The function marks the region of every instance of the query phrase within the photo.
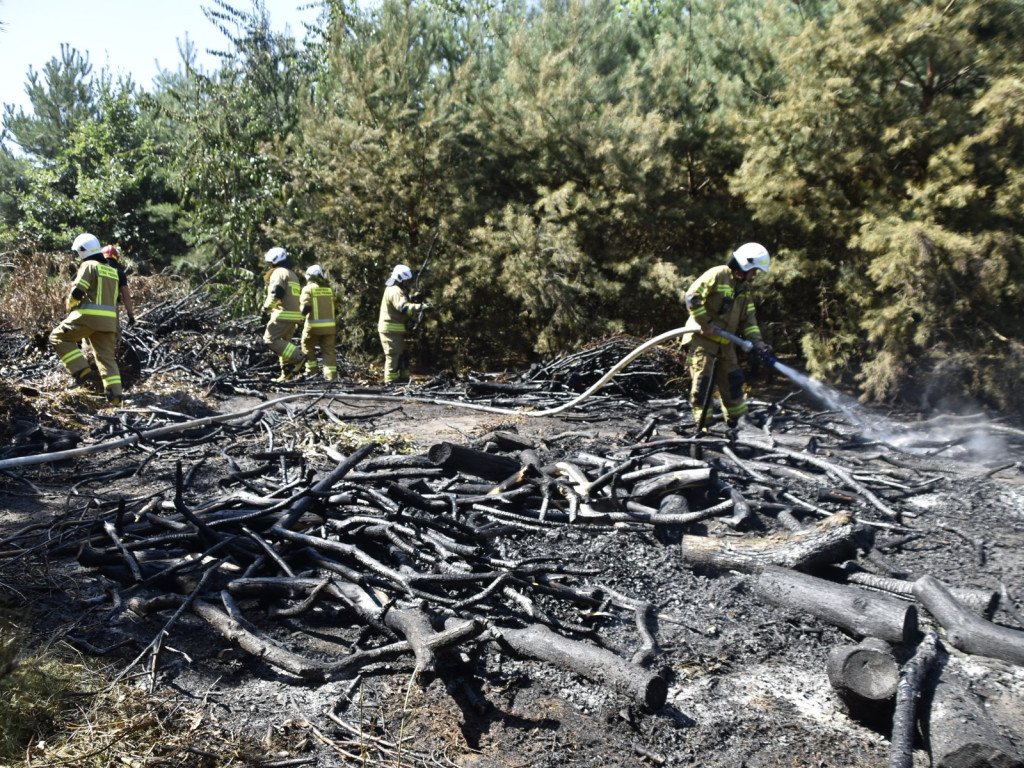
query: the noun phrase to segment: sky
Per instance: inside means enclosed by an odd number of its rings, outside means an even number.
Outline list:
[[[225,48],[226,38],[203,13],[202,7],[217,8],[213,0],[0,0],[0,103],[21,106],[30,112],[30,104],[24,92],[30,66],[39,73],[51,58],[60,58],[61,43],[69,43],[83,54],[87,53],[95,77],[104,67],[114,75],[130,74],[138,86],[147,91],[152,91],[154,78],[160,70],[178,71],[181,59],[177,43],[187,38],[195,44],[198,64],[206,70],[216,69],[219,61],[205,52],[207,48]],[[319,14],[318,8],[307,8],[311,0],[264,0],[272,30],[282,32],[287,28],[300,43],[305,37],[303,22],[314,22]],[[253,8],[252,0],[231,0],[228,5],[247,12]]]

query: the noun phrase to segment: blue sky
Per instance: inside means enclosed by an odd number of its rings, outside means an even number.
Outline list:
[[[114,74],[130,74],[139,86],[149,91],[159,70],[178,71],[180,64],[178,41],[191,40],[196,46],[199,64],[206,69],[215,68],[217,59],[204,53],[207,48],[225,48],[225,37],[203,14],[202,7],[215,8],[214,0],[0,0],[0,103],[30,108],[24,88],[30,66],[39,72],[51,58],[59,58],[61,43],[68,43],[84,54],[88,53],[94,76],[104,68]],[[305,36],[304,22],[314,22],[318,16],[318,8],[309,8],[310,0],[264,0],[273,30],[283,31],[288,27],[292,36],[301,42]],[[247,12],[254,6],[252,0],[228,0],[231,6]]]

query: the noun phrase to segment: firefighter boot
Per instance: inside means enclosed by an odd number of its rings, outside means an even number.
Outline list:
[[[93,393],[102,393],[103,389],[102,384],[96,371],[90,366],[86,367],[74,373],[73,377],[75,381],[74,387],[85,389]]]

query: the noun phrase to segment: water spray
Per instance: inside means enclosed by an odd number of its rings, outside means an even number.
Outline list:
[[[855,426],[865,427],[865,421],[858,413],[858,409],[854,403],[826,385],[780,362],[765,349],[759,349],[751,342],[728,332],[723,330],[717,330],[716,334],[728,340],[772,366],[778,371],[803,389],[816,397],[829,406],[840,412]]]

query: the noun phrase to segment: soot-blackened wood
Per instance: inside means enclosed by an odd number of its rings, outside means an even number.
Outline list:
[[[931,668],[937,656],[938,640],[935,632],[928,632],[918,645],[913,657],[904,666],[898,686],[891,733],[889,759],[886,768],[912,768],[914,763],[915,725],[917,721],[918,700]]]
[[[233,618],[226,612],[210,603],[196,599],[191,606],[192,611],[211,625],[225,638],[254,656],[262,659],[271,665],[305,680],[323,680],[330,671],[330,665],[318,661],[305,658],[279,646]]]
[[[715,471],[709,467],[682,469],[664,472],[653,477],[636,482],[633,487],[632,494],[634,498],[645,500],[656,498],[687,488],[702,486],[713,485],[715,481]]]
[[[838,584],[805,574],[770,565],[761,572],[755,587],[755,594],[773,604],[809,613],[858,637],[877,637],[891,643],[912,644],[918,636],[916,607],[911,603],[857,588]]]
[[[473,442],[477,445],[484,446],[493,446],[497,451],[508,453],[519,451],[536,449],[537,445],[534,441],[523,437],[515,433],[504,431],[494,431]]]
[[[1018,752],[1006,737],[1002,735],[985,709],[984,703],[968,690],[967,686],[948,664],[934,675],[930,706],[924,706],[921,720],[934,768],[1023,768],[1024,764]]]
[[[733,570],[755,573],[770,565],[807,571],[843,560],[853,554],[870,534],[866,529],[858,525],[846,514],[836,514],[798,532],[789,532],[769,537],[754,539],[722,539],[710,537],[684,536],[682,547],[684,560],[691,563],[711,566],[720,570]]]
[[[365,460],[361,466],[363,471],[370,472],[403,468],[433,468],[434,466],[426,454],[396,454],[377,456]]]
[[[878,638],[866,638],[856,645],[845,645],[833,648],[828,655],[827,671],[830,682],[847,706],[851,716],[879,730],[891,722],[895,696],[900,674],[899,665],[889,644]]]
[[[327,475],[315,484],[312,489],[312,494],[303,496],[297,500],[283,513],[277,525],[285,529],[289,528],[317,503],[320,495],[327,494],[336,483],[363,460],[380,446],[375,443],[369,443],[359,448],[348,457],[342,461]]]
[[[575,641],[555,633],[543,625],[537,624],[523,629],[502,627],[495,629],[501,643],[505,644],[517,653],[547,662],[571,671],[629,697],[638,704],[652,711],[660,709],[666,703],[668,686],[665,679],[605,649]]]
[[[913,591],[914,595],[935,619],[944,630],[948,641],[952,646],[964,652],[999,659],[1024,666],[1024,631],[1001,626],[985,620],[975,615],[955,598],[944,584],[933,576],[924,576],[915,581]]]
[[[862,570],[855,563],[846,563],[844,567],[849,582],[899,595],[913,596],[914,582],[882,576]],[[1000,599],[1000,592],[993,590],[968,587],[948,587],[950,594],[969,609],[985,618],[990,618],[998,607]]]
[[[433,678],[433,674],[436,666],[436,658],[428,642],[435,633],[426,614],[420,611],[404,609],[390,609],[385,613],[384,622],[388,627],[397,632],[409,643],[416,660],[415,675],[424,685],[429,683]]]
[[[447,442],[432,445],[428,452],[428,457],[433,464],[452,472],[461,472],[495,482],[500,482],[520,470],[520,464],[517,460],[497,454],[492,454]]]

